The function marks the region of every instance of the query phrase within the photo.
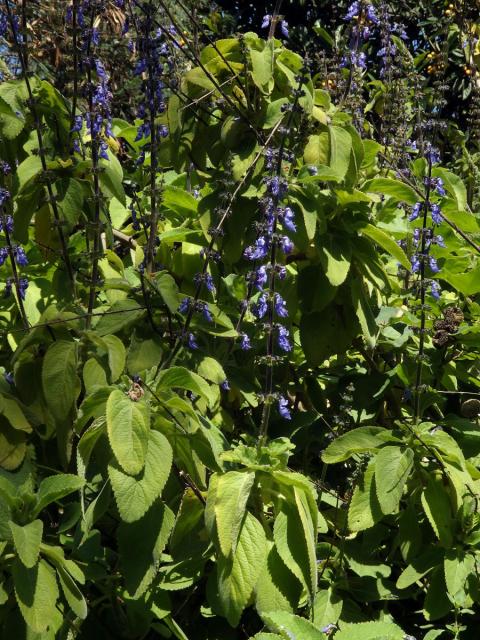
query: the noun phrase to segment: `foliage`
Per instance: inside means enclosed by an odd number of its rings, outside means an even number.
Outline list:
[[[268,38],[251,31],[214,40],[215,9],[201,21],[188,4],[125,3],[74,2],[66,19],[74,63],[63,86],[25,35],[26,27],[42,31],[28,10],[5,0],[0,12],[0,31],[15,60],[0,86],[1,357],[0,402],[0,622],[2,638],[116,638],[364,640],[475,638],[480,616],[480,588],[478,302],[477,148],[473,129],[440,119],[450,108],[436,85],[422,83],[419,43],[410,51],[384,5],[352,4],[336,33],[335,54],[347,57],[334,79],[320,69],[321,52],[304,57],[287,47],[283,16],[274,11]],[[130,16],[131,72],[104,64],[112,47],[94,29],[111,14]],[[373,56],[381,44],[391,48],[366,70],[361,54]],[[124,72],[135,91],[118,89]],[[462,24],[470,36],[478,26]]]

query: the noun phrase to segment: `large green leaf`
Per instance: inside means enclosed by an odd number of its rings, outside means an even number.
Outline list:
[[[172,449],[167,439],[161,432],[151,430],[145,460],[145,466],[138,476],[134,476],[126,474],[117,462],[108,465],[108,472],[117,505],[121,518],[126,522],[134,522],[142,517],[161,493],[168,479],[172,463]]]
[[[292,494],[284,501],[276,517],[274,524],[274,540],[277,551],[284,563],[299,581],[310,595],[312,595],[312,585],[314,577],[312,573],[310,561],[310,551],[311,541],[307,540],[305,530]]]
[[[375,192],[387,195],[400,202],[404,202],[411,205],[415,204],[420,198],[420,197],[414,189],[400,181],[392,178],[373,178],[365,183],[362,190],[366,192]]]
[[[31,630],[39,634],[45,632],[55,618],[56,604],[59,595],[55,572],[44,560],[40,560],[33,568],[28,569],[19,560],[13,563],[12,571],[16,597],[21,612],[27,624]]]
[[[362,477],[356,485],[349,505],[348,514],[348,523],[349,529],[353,532],[362,531],[371,527],[379,521],[383,516],[377,496],[376,490],[375,467],[375,460],[372,460],[368,465],[366,470]]]
[[[323,453],[322,458],[325,463],[332,464],[346,460],[356,453],[363,453],[375,450],[387,441],[395,438],[390,435],[389,431],[381,427],[370,427],[366,426],[354,429],[340,436],[330,443]]]
[[[23,118],[16,114],[14,110],[0,97],[0,133],[5,139],[12,140],[20,134],[24,126],[25,122]]]
[[[28,524],[23,526],[18,525],[11,521],[9,523],[15,548],[22,563],[28,568],[34,567],[37,562],[43,533],[43,522],[40,520],[35,520]]]
[[[421,496],[421,502],[426,515],[437,537],[446,547],[451,547],[453,536],[454,521],[452,514],[452,508],[449,495],[449,486],[444,484],[441,477],[430,475],[427,480],[427,484]]]
[[[413,465],[413,460],[414,456],[413,451],[409,448],[403,451],[398,447],[392,446],[388,446],[381,449],[376,457],[375,466],[376,489],[379,502],[383,513],[388,514],[396,512],[407,480]]]
[[[141,403],[132,401],[125,393],[117,389],[111,392],[107,402],[106,412],[108,437],[114,454],[119,464],[125,472],[131,475],[137,475],[143,468],[148,445],[149,433],[149,422],[146,416],[146,412]]]
[[[289,640],[296,638],[304,640],[324,640],[325,636],[319,629],[306,619],[288,612],[280,611],[262,613],[262,617],[267,626],[273,631],[278,633],[280,637]]]
[[[57,421],[62,422],[66,421],[80,392],[80,380],[77,374],[77,344],[72,341],[59,340],[53,343],[49,348],[44,358],[42,370],[42,383],[44,395],[50,410]]]
[[[270,548],[265,565],[259,577],[256,587],[256,607],[259,612],[279,611],[281,610],[288,611],[293,613],[297,608],[302,588],[301,582],[295,577],[287,567],[281,558],[275,546],[270,543]]]
[[[158,389],[166,389],[177,388],[189,390],[205,398],[212,405],[214,401],[214,396],[210,387],[201,376],[183,367],[178,366],[174,366],[162,372],[159,377],[158,385]]]
[[[411,264],[407,256],[403,250],[392,237],[382,230],[370,224],[366,225],[368,226],[362,228],[361,233],[369,237],[391,255],[403,266],[409,271],[411,268]]]
[[[350,162],[350,158],[352,150],[352,138],[348,131],[338,126],[332,125],[328,127],[330,144],[329,155],[329,165],[335,172],[339,180],[343,180],[348,170]]]
[[[108,353],[108,361],[111,374],[111,382],[115,382],[124,371],[126,359],[126,351],[122,341],[117,337],[113,335],[107,335],[102,338],[107,347]]]
[[[36,516],[47,506],[51,503],[57,501],[66,496],[82,488],[85,483],[84,479],[72,474],[60,474],[46,477],[41,483],[36,496],[36,502],[32,515]]]
[[[226,557],[235,552],[238,538],[242,524],[244,520],[247,502],[252,488],[255,477],[255,472],[243,472],[231,471],[227,473],[219,475],[216,490],[216,498],[214,507],[216,523],[216,528],[222,554]]]
[[[340,630],[335,635],[335,640],[404,640],[405,634],[400,627],[393,623],[387,622],[376,621],[374,622],[364,622],[353,624],[348,624],[342,625]]]
[[[251,513],[246,512],[240,531],[235,551],[227,558],[220,556],[217,563],[218,571],[218,586],[219,596],[224,615],[232,627],[237,626],[242,612],[249,602],[266,559],[267,548],[265,532],[259,521]]]
[[[125,578],[127,588],[132,597],[138,598],[147,590],[155,576],[160,562],[161,555],[165,547],[174,524],[174,513],[158,499],[142,518],[133,523],[121,523],[118,530],[118,538],[121,564]]]
[[[329,234],[322,235],[322,244],[320,250],[320,259],[326,275],[331,285],[336,287],[342,284],[346,279],[350,268],[352,252],[350,243],[343,238]]]

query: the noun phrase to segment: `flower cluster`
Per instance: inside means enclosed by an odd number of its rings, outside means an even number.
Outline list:
[[[11,295],[13,285],[16,284],[17,294],[24,301],[28,285],[28,278],[18,276],[18,267],[24,267],[28,265],[28,259],[23,247],[18,244],[13,242],[11,237],[14,231],[14,221],[12,215],[6,212],[7,206],[10,199],[10,193],[7,189],[0,187],[0,232],[2,232],[5,238],[6,244],[0,247],[0,266],[4,265],[9,257],[13,276],[6,279],[4,292],[5,298]]]
[[[98,30],[90,19],[90,15],[97,9],[95,0],[83,0],[76,8],[76,18],[77,24],[80,29],[79,37],[80,45],[80,68],[86,70],[88,78],[84,89],[89,107],[85,116],[75,114],[71,133],[81,134],[84,122],[91,137],[92,151],[94,156],[108,160],[108,146],[106,139],[113,138],[111,105],[112,95],[109,86],[109,76],[102,61],[94,54],[94,50],[100,43],[100,35]],[[69,24],[73,21],[73,4],[67,7],[66,19]],[[79,139],[77,135],[73,140],[73,150],[79,154],[81,150]]]
[[[281,151],[274,149],[266,149],[266,166],[272,170],[272,174],[265,179],[266,194],[259,202],[262,218],[256,225],[256,240],[244,250],[244,258],[253,263],[253,267],[247,274],[247,280],[253,294],[249,303],[250,312],[258,319],[263,321],[262,328],[267,338],[267,354],[264,361],[271,367],[276,359],[273,352],[275,344],[281,353],[286,354],[292,350],[289,330],[283,322],[288,316],[287,305],[281,294],[276,290],[277,282],[285,280],[287,273],[286,267],[277,261],[279,255],[287,256],[293,249],[293,243],[287,232],[296,232],[294,211],[286,201],[288,193],[288,181],[280,175]],[[291,417],[288,407],[288,401],[283,395],[267,390],[266,396],[277,401],[278,411],[283,418],[287,419]],[[250,347],[250,338],[244,332],[241,336],[240,344],[243,349]],[[277,160],[272,163],[272,157]]]
[[[436,258],[430,253],[432,246],[436,245],[443,248],[446,247],[442,236],[435,233],[435,226],[442,222],[442,215],[440,205],[432,202],[429,199],[423,202],[418,202],[414,204],[408,219],[412,222],[423,216],[423,222],[421,227],[416,227],[413,231],[413,235],[412,239],[414,251],[411,257],[411,272],[415,274],[420,274],[422,282],[420,286],[424,287],[425,273],[427,267],[432,274],[437,274],[440,270]],[[441,178],[425,178],[424,182],[430,193],[436,192],[439,196],[445,196],[445,190]],[[429,284],[431,294],[435,299],[439,299],[440,295],[440,287],[437,281],[428,277],[425,284]],[[431,225],[428,225],[428,214],[430,214]]]

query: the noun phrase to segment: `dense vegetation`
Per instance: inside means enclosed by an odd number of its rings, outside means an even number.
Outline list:
[[[480,216],[480,104],[478,7],[461,3],[355,0],[352,4],[317,1],[211,5],[193,0],[73,0],[72,4],[0,1],[0,638],[86,640],[176,638],[183,640],[418,640],[477,639],[480,620]]]

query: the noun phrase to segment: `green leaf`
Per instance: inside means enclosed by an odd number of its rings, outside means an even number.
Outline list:
[[[299,518],[302,526],[305,543],[308,559],[310,581],[307,585],[312,601],[317,587],[317,565],[316,552],[317,530],[317,509],[315,504],[315,517],[312,517],[312,513],[305,491],[297,487],[293,488]]]
[[[47,506],[51,503],[57,501],[73,492],[77,491],[83,487],[86,482],[81,478],[72,474],[60,474],[46,477],[41,483],[38,491],[36,495],[36,504],[32,516],[36,516]]]
[[[400,181],[392,178],[374,178],[374,179],[367,181],[361,189],[365,192],[374,192],[389,196],[399,202],[404,202],[411,205],[415,204],[420,198],[414,189]]]
[[[254,49],[249,49],[252,66],[251,76],[256,86],[265,93],[269,93],[269,86],[273,79],[273,40],[268,40],[263,50],[261,52]]]
[[[29,156],[18,165],[15,176],[18,181],[18,192],[22,191],[32,179],[42,171],[42,165],[40,157],[36,155]]]
[[[8,103],[0,97],[0,135],[8,140],[13,140],[20,134],[23,129],[25,122],[23,118],[18,116]]]
[[[185,217],[191,217],[196,215],[198,206],[198,200],[188,191],[172,185],[168,185],[163,189],[162,200],[162,205],[178,214],[179,214]]]
[[[300,336],[301,344],[308,362],[312,366],[319,366],[328,358],[337,353],[345,353],[350,346],[353,339],[357,334],[358,324],[350,306],[346,309],[343,305],[331,303],[321,311],[303,314],[300,323]]]
[[[82,620],[86,618],[88,613],[87,603],[81,591],[67,570],[62,566],[57,566],[57,574],[64,596],[73,612]]]
[[[30,424],[27,420],[18,401],[15,399],[0,394],[0,415],[5,416],[13,428],[22,431],[31,432],[32,428]]]
[[[42,372],[42,383],[45,399],[52,414],[58,422],[64,422],[68,417],[80,392],[81,384],[77,372],[77,344],[72,341],[58,340],[49,347],[43,361]]]
[[[361,233],[369,237],[391,255],[403,266],[409,271],[411,268],[411,264],[406,254],[393,238],[382,230],[370,224],[369,224],[361,229]]]
[[[138,374],[139,372],[150,369],[159,364],[163,352],[160,338],[156,336],[146,337],[136,331],[132,337],[127,356],[127,370],[132,375]]]
[[[314,618],[316,626],[322,628],[329,624],[337,624],[342,612],[343,605],[343,601],[333,588],[329,587],[328,589],[321,589],[316,594],[314,602]]]
[[[120,390],[116,389],[109,396],[106,407],[107,431],[112,450],[118,462],[124,471],[130,475],[137,475],[143,468],[148,445],[149,433],[149,423],[145,415],[146,412],[141,403],[134,402]]]
[[[310,622],[304,618],[284,611],[274,611],[272,612],[266,612],[262,613],[262,618],[270,630],[278,633],[280,637],[289,640],[296,638],[303,640],[324,640],[324,634]]]
[[[162,372],[159,377],[158,390],[177,388],[189,390],[203,397],[208,401],[211,407],[216,400],[211,389],[207,382],[199,375],[183,367],[178,366],[174,366]]]
[[[463,273],[453,273],[449,271],[448,266],[440,271],[438,277],[447,282],[455,289],[462,294],[466,296],[471,296],[478,292],[478,284],[480,277],[480,265]]]
[[[108,472],[118,509],[122,520],[129,523],[140,519],[160,495],[169,477],[173,456],[172,449],[167,439],[161,432],[151,430],[149,438],[144,467],[138,476],[127,475],[117,463],[109,464]]]
[[[141,317],[145,314],[145,310],[134,300],[126,299],[115,302],[109,309],[109,313],[102,317],[95,326],[95,331],[99,336],[103,336],[116,333],[127,328],[131,325],[139,321]]]
[[[17,602],[25,621],[32,631],[39,633],[45,632],[55,618],[57,600],[59,593],[54,571],[44,560],[40,560],[33,568],[28,569],[20,561],[13,561],[12,572]]]
[[[99,165],[102,170],[99,175],[100,185],[102,192],[109,198],[114,197],[125,206],[126,200],[122,182],[123,180],[123,172],[121,164],[115,155],[109,151],[108,154],[108,160],[100,160]]]
[[[335,635],[335,640],[404,640],[405,634],[400,627],[393,623],[377,621],[373,622],[364,622],[353,624],[342,624],[341,628]]]
[[[226,379],[226,375],[224,370],[218,361],[213,358],[209,357],[203,358],[198,367],[198,373],[207,380],[216,384],[220,384]]]
[[[327,446],[322,455],[323,461],[327,464],[332,464],[346,460],[357,453],[363,453],[375,450],[387,441],[392,439],[395,440],[386,429],[379,427],[372,427],[367,426],[354,429],[338,437]]]
[[[329,165],[335,172],[339,180],[343,180],[348,170],[350,162],[350,158],[352,150],[352,137],[346,130],[338,126],[332,125],[328,127],[330,143],[329,158]]]
[[[349,505],[348,514],[348,524],[350,531],[355,532],[363,531],[375,525],[383,516],[377,496],[375,474],[375,460],[372,460],[368,465],[364,475],[356,485]]]
[[[438,548],[431,548],[424,553],[413,560],[403,571],[398,578],[396,583],[397,589],[405,589],[416,583],[418,581],[441,563],[443,558],[443,550]]]
[[[448,492],[449,487],[444,485],[441,477],[429,475],[426,487],[422,493],[421,498],[421,502],[426,515],[437,537],[444,546],[449,547],[452,545],[453,537],[453,528],[454,524],[453,520],[451,503]]]
[[[178,310],[179,302],[179,290],[174,278],[169,274],[165,272],[162,272],[155,276],[155,284],[170,312],[174,313]]]
[[[244,517],[247,503],[253,484],[255,477],[255,472],[250,472],[231,471],[218,476],[218,483],[216,489],[216,497],[214,507],[217,533],[222,554],[226,557],[235,552],[237,542]]]
[[[346,279],[350,268],[352,252],[350,242],[338,236],[333,236],[329,234],[322,235],[322,245],[320,249],[320,260],[330,284],[335,287],[341,285]]]
[[[351,280],[351,293],[353,306],[361,327],[364,338],[368,347],[373,348],[376,344],[378,329],[372,309],[361,276],[359,276],[355,279]]]
[[[442,178],[446,191],[452,195],[455,199],[459,210],[462,211],[466,210],[468,206],[467,190],[462,180],[454,173],[442,167],[433,167],[432,172],[432,176]]]
[[[458,601],[462,604],[465,600],[465,588],[469,580],[469,576],[475,574],[475,560],[473,555],[467,554],[462,550],[450,549],[445,553],[444,566],[445,580],[448,591],[453,600]]]
[[[122,341],[117,337],[113,335],[103,336],[103,340],[107,346],[108,352],[108,359],[111,376],[111,382],[116,382],[124,370],[126,359],[126,351]]]
[[[398,447],[392,446],[388,446],[381,449],[376,457],[375,465],[376,490],[382,512],[386,515],[397,512],[400,500],[402,496],[405,485],[413,465],[413,460],[414,456],[413,451],[409,448],[403,451]]]
[[[24,526],[18,525],[11,521],[9,523],[15,548],[22,563],[28,568],[34,567],[38,560],[39,553],[43,532],[43,522],[40,520],[35,520]]]
[[[301,583],[290,571],[282,560],[275,546],[270,543],[270,550],[267,557],[267,560],[256,584],[256,606],[257,610],[260,614],[264,611],[283,611],[294,612],[297,608],[302,589]]]
[[[299,513],[294,501],[293,495],[291,493],[287,500],[283,502],[274,522],[274,540],[277,551],[286,566],[300,582],[306,590],[311,596],[312,582],[312,575],[310,563],[310,556],[309,549],[310,545],[307,541],[304,527],[300,519]]]
[[[166,545],[174,524],[175,518],[173,512],[158,499],[142,518],[133,523],[120,523],[118,530],[118,538],[120,557],[120,561],[125,578],[127,590],[134,598],[139,598],[147,590],[155,576],[159,566],[162,553]]]
[[[267,548],[265,532],[259,521],[251,513],[246,512],[240,531],[235,553],[226,558],[220,556],[217,563],[218,571],[218,588],[220,601],[223,609],[223,613],[232,627],[237,626],[243,611],[249,602],[266,559]]]

